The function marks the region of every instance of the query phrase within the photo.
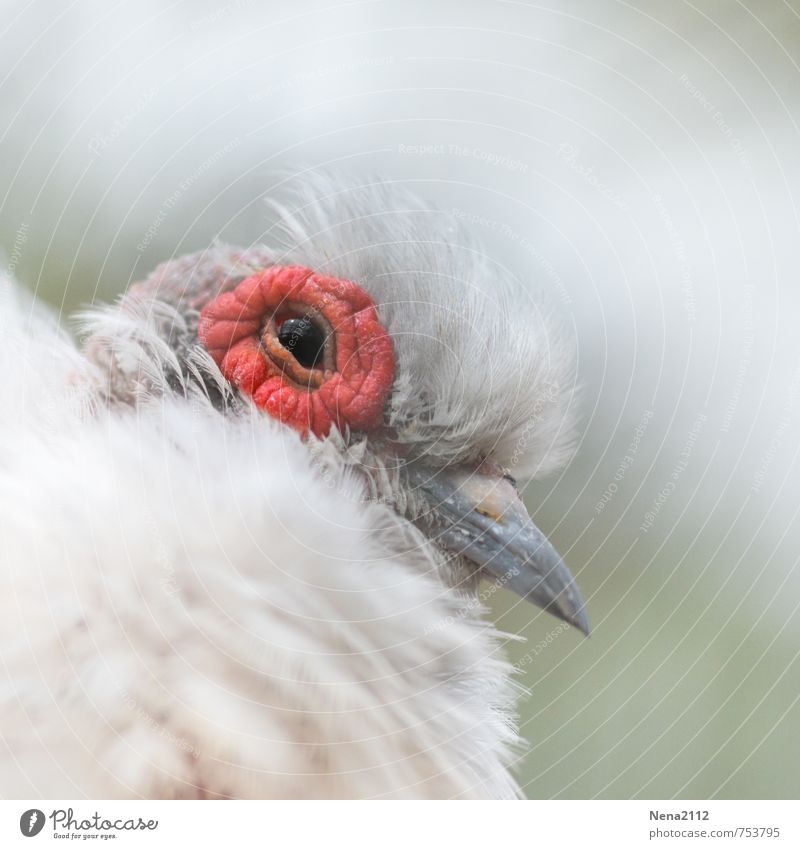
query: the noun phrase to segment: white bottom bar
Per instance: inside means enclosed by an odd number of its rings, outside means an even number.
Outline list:
[[[0,801],[0,846],[35,846],[37,841],[60,845],[71,843],[164,847],[220,846],[309,847],[368,847],[374,849],[446,847],[492,849],[609,847],[684,846],[795,847],[800,846],[800,805],[792,801],[727,801],[701,802],[640,801],[422,802],[358,802],[72,801],[29,801]],[[22,829],[36,832],[28,837]]]

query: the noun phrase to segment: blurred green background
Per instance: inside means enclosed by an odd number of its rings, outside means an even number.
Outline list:
[[[268,238],[272,219],[261,201],[307,167],[400,180],[445,209],[455,209],[491,255],[523,284],[549,289],[577,348],[582,438],[565,473],[526,488],[529,509],[578,576],[594,627],[588,641],[501,590],[490,600],[501,629],[526,638],[507,647],[529,694],[521,704],[522,733],[530,745],[518,769],[531,798],[793,798],[800,792],[800,622],[798,426],[798,246],[800,6],[792,2],[573,2],[309,3],[192,2],[123,4],[1,1],[7,25],[0,39],[0,104],[6,117],[0,144],[0,238],[7,270],[65,314],[94,299],[109,299],[160,261],[223,239],[246,244]]]

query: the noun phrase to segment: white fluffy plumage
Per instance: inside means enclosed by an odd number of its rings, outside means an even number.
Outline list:
[[[568,359],[539,304],[506,280],[445,216],[381,185],[347,193],[317,180],[283,212],[281,245],[237,250],[221,246],[167,265],[114,308],[98,308],[83,319],[90,340],[82,352],[51,316],[5,281],[1,284],[0,411],[0,656],[4,668],[0,689],[0,795],[8,797],[232,797],[255,798],[515,797],[519,792],[511,770],[519,746],[512,715],[516,688],[494,632],[470,592],[450,585],[435,546],[384,497],[395,481],[362,470],[370,443],[345,435],[308,443],[240,398],[218,403],[231,392],[209,357],[191,343],[194,315],[186,300],[194,290],[270,262],[295,262],[357,281],[372,296],[395,346],[399,374],[385,416],[406,443],[445,464],[487,456],[519,475],[549,471],[563,461],[570,436]]]

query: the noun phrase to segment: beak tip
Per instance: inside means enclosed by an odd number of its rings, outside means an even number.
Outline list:
[[[424,514],[423,527],[436,533],[435,539],[445,550],[472,561],[485,575],[525,599],[555,615],[589,637],[590,627],[584,601],[569,570],[553,547],[531,519],[515,486],[493,474],[463,467],[450,467],[432,472],[423,465],[406,466],[409,484],[418,491],[429,508]]]
[[[590,637],[590,632],[591,630],[588,616],[584,606],[582,606],[573,614],[571,618],[567,620],[568,622],[582,632],[585,637]]]
[[[560,617],[570,625],[578,629],[584,636],[589,637],[591,629],[585,602],[571,575],[566,590],[556,598],[553,611],[556,615]]]
[[[591,629],[585,603],[573,583],[566,591],[551,599],[546,601],[534,598],[528,598],[532,602],[563,621],[569,626],[578,629],[584,636],[589,637]]]

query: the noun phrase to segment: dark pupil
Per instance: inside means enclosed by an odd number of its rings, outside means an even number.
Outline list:
[[[278,332],[278,338],[281,344],[294,355],[295,359],[305,368],[314,368],[323,354],[325,339],[321,330],[307,317],[289,319],[283,322]]]

